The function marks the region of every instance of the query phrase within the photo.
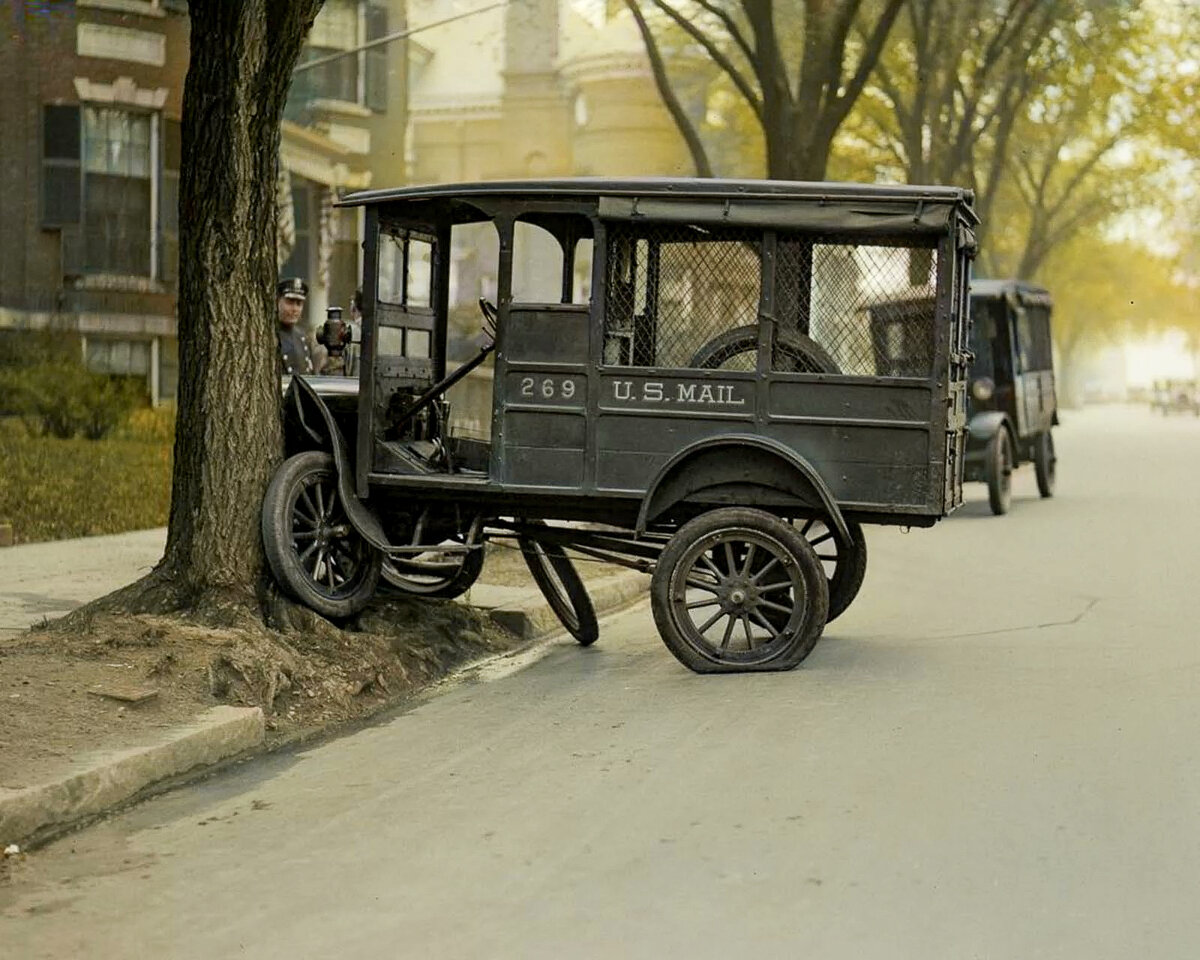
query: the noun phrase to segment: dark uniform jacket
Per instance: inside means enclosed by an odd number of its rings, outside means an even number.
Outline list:
[[[281,372],[288,375],[295,374],[311,374],[315,372],[311,352],[304,334],[297,325],[290,328],[279,325],[277,331],[280,352]]]

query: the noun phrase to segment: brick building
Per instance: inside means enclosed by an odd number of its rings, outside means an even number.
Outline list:
[[[0,7],[0,170],[0,335],[18,339],[31,330],[54,328],[76,339],[89,367],[100,372],[143,377],[154,401],[173,398],[177,374],[176,325],[177,203],[182,97],[188,54],[187,0],[5,0]],[[361,229],[355,212],[334,211],[331,204],[338,191],[369,186],[373,134],[381,164],[396,157],[396,182],[402,172],[404,120],[387,114],[389,103],[403,112],[405,70],[389,68],[389,46],[297,73],[283,129],[281,194],[292,201],[281,235],[281,273],[304,275],[312,287],[307,322],[316,323],[327,303],[347,304],[358,277]],[[403,0],[327,0],[301,61],[352,49],[403,25]]]

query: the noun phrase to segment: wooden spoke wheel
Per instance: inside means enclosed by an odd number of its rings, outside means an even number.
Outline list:
[[[454,599],[469,590],[479,578],[484,564],[484,552],[482,546],[467,553],[447,552],[432,546],[429,551],[413,556],[384,558],[382,566],[382,577],[389,586],[405,594],[442,599]],[[461,537],[450,542],[460,546],[464,541]]]
[[[1007,429],[1002,426],[997,430],[988,443],[985,460],[985,477],[988,488],[990,509],[994,515],[1002,515],[1008,512],[1011,504],[1011,478],[1014,467],[1012,446]]]
[[[792,526],[766,512],[747,508],[722,508],[705,513],[685,524],[668,542],[656,566],[651,585],[652,612],[665,645],[684,665],[697,672],[727,672],[792,669],[814,648],[826,621],[829,584],[813,546]]]
[[[380,577],[382,555],[362,538],[350,522],[338,492],[337,474],[332,457],[323,451],[309,451],[290,458],[281,465],[268,486],[262,511],[262,535],[267,562],[277,582],[297,600],[326,617],[344,619],[361,611],[374,594]]]
[[[691,368],[753,371],[756,367],[758,343],[758,329],[755,324],[732,329],[703,344],[695,354],[689,364]],[[814,373],[838,373],[837,364],[824,348],[807,336],[795,331],[777,330],[773,349],[772,368],[780,371]]]
[[[853,521],[846,522],[853,541],[850,545],[841,543],[834,532],[823,520],[814,518],[796,522],[800,532],[814,549],[821,563],[828,583],[829,607],[826,622],[831,622],[843,613],[855,599],[863,583],[867,562],[867,551],[864,534],[861,525]]]
[[[553,611],[568,632],[583,646],[589,646],[598,639],[599,627],[593,604],[576,569],[561,545],[543,542],[527,537],[519,537],[518,541],[523,556],[533,578]]]
[[[1039,493],[1042,498],[1049,498],[1053,496],[1056,482],[1056,456],[1053,438],[1050,429],[1038,435],[1034,450],[1035,471]]]

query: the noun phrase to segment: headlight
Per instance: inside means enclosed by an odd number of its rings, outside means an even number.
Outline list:
[[[971,386],[971,390],[972,394],[977,401],[985,402],[991,399],[994,394],[994,383],[990,378],[985,377],[974,380]]]

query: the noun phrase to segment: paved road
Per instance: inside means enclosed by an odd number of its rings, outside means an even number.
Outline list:
[[[1060,432],[1060,497],[1037,501],[1031,475],[1020,476],[1012,515],[992,520],[977,487],[967,508],[931,531],[872,530],[865,593],[799,670],[790,674],[703,678],[686,673],[662,648],[643,609],[611,621],[593,651],[563,646],[519,674],[454,687],[391,721],[293,756],[277,757],[164,797],[34,855],[22,888],[0,892],[0,924],[8,956],[126,958],[130,957],[755,958],[1193,958],[1200,947],[1200,722],[1198,620],[1200,421],[1121,410],[1077,413]]]

